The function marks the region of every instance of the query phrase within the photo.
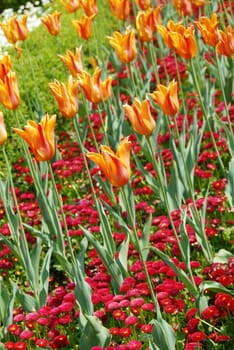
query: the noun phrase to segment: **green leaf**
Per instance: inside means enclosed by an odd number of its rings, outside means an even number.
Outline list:
[[[231,295],[234,296],[234,291],[230,290],[226,288],[221,284],[215,281],[203,281],[199,286],[200,291],[203,292],[207,289],[210,291],[217,293],[220,292],[226,293]]]
[[[215,263],[220,263],[224,264],[228,263],[229,258],[233,257],[233,254],[230,252],[224,249],[220,249],[215,255],[213,261]]]
[[[84,315],[87,320],[87,321],[86,325],[82,331],[79,344],[79,348],[82,349],[90,350],[93,346],[100,346],[104,348],[109,345],[111,338],[111,336],[108,329],[104,327],[103,326],[101,322],[97,317],[88,315]]]
[[[143,228],[142,236],[140,237],[139,242],[142,251],[142,255],[145,261],[146,261],[149,253],[149,242],[150,232],[152,221],[152,215],[151,213]]]
[[[154,343],[157,345],[159,350],[175,350],[176,340],[176,335],[173,329],[164,319],[161,318],[153,321],[154,326],[152,334]]]
[[[39,305],[42,306],[46,304],[46,302],[48,294],[49,283],[50,269],[50,265],[51,257],[53,250],[52,246],[51,248],[49,248],[44,258],[40,273],[40,281],[39,300]]]
[[[227,176],[227,182],[225,190],[225,193],[227,197],[232,208],[234,208],[234,156],[232,156],[232,158],[229,164],[229,170]],[[233,147],[233,153],[234,151],[234,145]]]
[[[27,312],[31,312],[32,310],[36,310],[39,308],[39,304],[36,300],[35,298],[30,295],[25,293],[21,290],[18,288],[16,291],[16,297],[22,306]]]

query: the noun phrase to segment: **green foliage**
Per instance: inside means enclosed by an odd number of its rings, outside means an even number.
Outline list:
[[[30,1],[26,0],[1,0],[0,7],[0,13],[6,9],[11,8],[15,11],[17,11],[18,10],[20,6],[24,6]],[[34,4],[40,5],[39,4],[42,2],[39,0],[31,0],[30,2]]]

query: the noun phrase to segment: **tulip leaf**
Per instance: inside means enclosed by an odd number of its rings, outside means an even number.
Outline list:
[[[159,350],[173,350],[175,349],[176,341],[176,337],[175,333],[173,329],[164,319],[160,318],[158,319],[153,321],[154,326],[152,334],[154,343],[157,345]]]
[[[84,315],[87,321],[87,322],[82,332],[80,337],[79,348],[82,349],[90,350],[93,346],[97,346],[97,345],[104,348],[109,345],[111,338],[111,336],[107,328],[103,327],[102,323],[101,322],[97,317],[88,315]]]
[[[199,286],[200,291],[203,292],[206,290],[208,290],[217,293],[221,292],[229,294],[233,296],[234,296],[234,291],[230,290],[226,288],[221,284],[215,281],[203,281]]]

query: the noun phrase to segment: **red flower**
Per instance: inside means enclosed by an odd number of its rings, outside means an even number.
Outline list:
[[[26,350],[27,348],[27,347],[26,343],[19,341],[20,342],[16,342],[15,345],[14,349],[17,350]]]
[[[136,340],[131,340],[127,345],[129,350],[137,350],[142,348],[142,343],[140,341]]]
[[[129,337],[132,333],[131,329],[130,328],[126,328],[124,327],[120,329],[119,332],[120,336],[124,338],[127,337]]]
[[[63,335],[61,334],[57,336],[50,342],[50,347],[53,349],[57,349],[65,347],[69,345],[69,341],[66,335]]]
[[[210,305],[212,306],[209,306],[205,309],[203,311],[201,315],[203,319],[207,320],[212,319],[218,317],[219,317],[219,312],[218,308],[214,305]]]
[[[194,341],[198,342],[199,341],[204,341],[202,340],[206,339],[206,335],[202,332],[201,331],[197,331],[189,335],[189,339],[190,341]]]

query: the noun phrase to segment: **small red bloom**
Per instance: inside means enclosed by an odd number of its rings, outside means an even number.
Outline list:
[[[120,329],[119,332],[120,336],[124,338],[127,337],[129,337],[132,333],[131,329],[130,328],[126,328],[124,327]]]
[[[218,317],[219,317],[219,312],[218,308],[214,305],[210,305],[212,306],[209,306],[205,309],[203,311],[201,315],[203,319],[207,320],[212,319]]]

